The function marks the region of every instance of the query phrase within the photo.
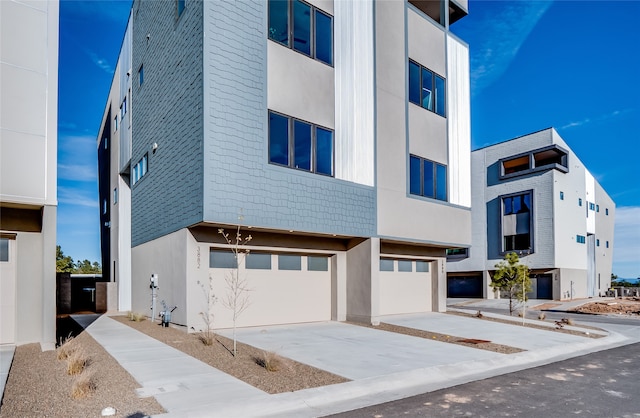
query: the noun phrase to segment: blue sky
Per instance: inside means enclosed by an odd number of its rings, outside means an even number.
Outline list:
[[[553,126],[617,203],[613,272],[621,277],[640,277],[640,135],[640,56],[638,52],[640,1],[558,1],[554,2],[526,1],[470,1],[470,14],[452,26],[452,31],[470,45],[472,99],[472,145],[474,149]],[[95,1],[62,0],[60,10],[60,39],[58,241],[65,253],[76,259],[99,260],[99,213],[97,187],[96,138],[132,1]]]

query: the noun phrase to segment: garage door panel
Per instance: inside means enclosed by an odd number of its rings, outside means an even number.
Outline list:
[[[431,274],[423,272],[380,272],[380,314],[384,315],[423,312],[432,311]]]

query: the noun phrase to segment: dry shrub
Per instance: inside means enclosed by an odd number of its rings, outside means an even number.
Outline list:
[[[93,372],[86,371],[76,376],[72,385],[71,392],[71,397],[74,399],[81,399],[86,397],[92,394],[96,389],[96,384]]]
[[[538,318],[539,320],[544,321],[546,318],[546,314],[544,312],[540,312],[542,313],[539,313]]]
[[[60,338],[60,344],[56,350],[58,360],[65,360],[75,351],[75,347],[73,345],[73,336],[70,335],[64,339]]]
[[[72,375],[76,375],[81,373],[89,364],[90,359],[85,353],[83,349],[79,348],[71,352],[67,359],[67,374]]]
[[[139,322],[140,322],[146,319],[146,317],[143,313],[128,311],[127,313],[127,317],[130,321]]]
[[[274,352],[268,351],[263,351],[261,355],[254,359],[257,364],[262,367],[266,370],[270,372],[275,372],[281,369],[284,363],[284,361],[279,355]]]
[[[215,334],[210,330],[206,330],[198,334],[198,339],[206,346],[212,346],[215,340]]]
[[[563,323],[571,326],[576,324],[572,318],[562,318],[561,321]]]
[[[483,318],[484,315],[482,314],[480,310],[479,309],[475,315],[475,317],[479,318]]]

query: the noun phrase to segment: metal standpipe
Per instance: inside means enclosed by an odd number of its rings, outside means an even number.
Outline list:
[[[158,280],[158,275],[156,274],[152,274],[150,279],[151,297],[151,321],[153,322],[155,321],[156,313],[156,302],[157,298]]]

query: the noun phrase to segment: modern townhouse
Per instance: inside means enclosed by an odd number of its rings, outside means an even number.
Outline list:
[[[218,229],[253,237],[244,247],[250,251],[236,268],[246,283],[250,304],[238,319],[238,326],[334,320],[353,320],[377,324],[381,315],[446,310],[446,249],[471,246],[471,209],[469,86],[468,46],[449,32],[449,26],[467,14],[466,0],[416,1],[259,0],[238,2],[181,0],[134,2],[98,140],[99,151],[103,270],[118,289],[118,309],[150,313],[151,300],[150,277],[157,277],[157,300],[176,307],[171,322],[193,329],[202,329],[210,282],[218,301],[214,307],[214,328],[230,327],[233,317],[222,301],[228,293],[225,278],[236,265],[230,247]]]
[[[56,269],[57,154],[58,62],[58,37],[59,3],[55,0],[43,2],[19,1],[0,1],[0,27],[2,32],[0,54],[0,89],[2,93],[0,111],[0,344],[21,344],[39,342],[45,348],[53,348],[56,337]]]
[[[615,204],[590,172],[552,127],[507,141],[472,151],[472,244],[470,248],[449,251],[448,264],[448,296],[453,297],[497,297],[488,285],[496,264],[509,252],[516,252],[531,270],[533,287],[530,298],[562,300],[603,295],[610,286],[614,232]]]

